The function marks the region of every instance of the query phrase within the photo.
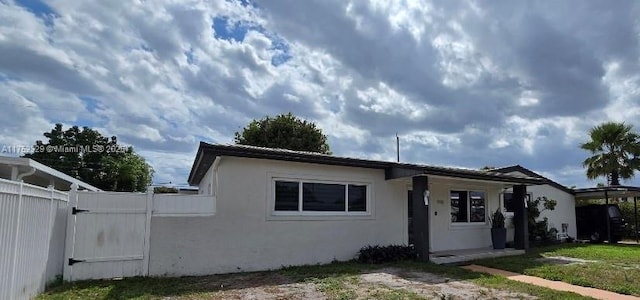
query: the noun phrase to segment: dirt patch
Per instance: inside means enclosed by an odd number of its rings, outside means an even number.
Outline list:
[[[231,299],[254,300],[271,299],[275,300],[286,299],[326,299],[325,295],[319,291],[315,283],[293,283],[291,284],[287,284],[264,286],[260,286],[241,289],[237,289],[217,292],[209,299]]]
[[[360,275],[360,284],[358,287],[358,294],[361,295],[371,294],[372,290],[379,289],[390,289],[395,290],[400,289],[428,298],[461,299],[536,299],[535,297],[524,294],[485,288],[481,287],[469,282],[455,279],[451,279],[428,273],[420,272],[407,272],[400,269],[392,268],[388,268],[369,273]]]
[[[399,299],[411,298],[441,299],[537,299],[530,295],[485,288],[466,281],[457,280],[423,272],[408,271],[400,268],[385,268],[342,278],[338,287],[340,291],[336,291],[336,285],[328,288],[322,281],[294,282],[282,275],[268,273],[234,276],[211,281],[206,284],[211,287],[217,287],[218,291],[197,296],[195,298],[218,299],[315,299],[342,298],[335,295],[350,295],[346,298],[363,299],[390,298]],[[321,291],[329,289],[328,294]]]

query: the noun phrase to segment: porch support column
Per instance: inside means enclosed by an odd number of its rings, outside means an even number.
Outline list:
[[[414,176],[412,179],[413,193],[412,191],[413,219],[413,241],[416,252],[417,252],[418,260],[425,261],[429,261],[429,236],[430,232],[429,223],[429,212],[428,205],[425,201],[425,193],[428,193],[428,176]]]
[[[513,187],[514,216],[513,220],[515,227],[514,242],[514,246],[516,249],[520,249],[529,250],[528,224],[528,214],[526,200],[526,194],[527,194],[525,185],[517,185]]]

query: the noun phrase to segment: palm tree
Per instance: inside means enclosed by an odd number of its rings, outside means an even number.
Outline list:
[[[632,125],[627,125],[624,123],[606,122],[592,128],[589,133],[591,140],[581,145],[581,148],[590,151],[593,156],[586,158],[582,165],[588,168],[586,174],[589,179],[595,179],[600,176],[606,176],[608,180],[609,185],[620,185],[620,178],[627,179],[633,177],[634,171],[640,168],[640,136],[632,131]]]

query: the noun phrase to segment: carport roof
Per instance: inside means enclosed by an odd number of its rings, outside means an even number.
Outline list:
[[[607,186],[603,187],[584,188],[574,189],[576,199],[595,199],[604,198],[606,193],[608,197],[640,197],[640,187],[636,186]]]
[[[258,147],[243,145],[230,145],[212,144],[201,142],[193,165],[188,180],[191,185],[197,185],[202,179],[217,157],[227,156],[276,160],[295,162],[366,168],[381,169],[385,171],[386,180],[392,179],[424,175],[430,175],[469,179],[503,182],[507,183],[537,185],[545,183],[543,179],[529,176],[509,175],[500,172],[436,166],[393,162],[341,157],[318,153]]]

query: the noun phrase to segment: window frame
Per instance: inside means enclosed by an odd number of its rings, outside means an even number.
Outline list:
[[[488,223],[488,193],[485,189],[469,188],[453,188],[449,190],[448,196],[449,200],[448,204],[449,210],[449,222],[450,226],[458,226],[462,227],[469,226],[486,226]],[[452,208],[451,203],[451,192],[466,192],[467,198],[466,205],[467,221],[461,222],[453,222],[451,219]],[[484,221],[478,222],[471,222],[471,192],[476,192],[483,193],[484,203]]]
[[[276,217],[297,217],[301,216],[306,217],[368,217],[372,216],[372,194],[373,184],[369,182],[346,180],[333,180],[315,179],[273,176],[270,181],[270,190],[271,188],[269,208],[270,215]],[[333,184],[343,185],[345,192],[345,211],[304,211],[303,208],[304,183]],[[276,183],[277,181],[298,182],[298,211],[279,211],[275,209],[276,205]],[[365,211],[349,211],[349,185],[364,186],[366,189]]]

